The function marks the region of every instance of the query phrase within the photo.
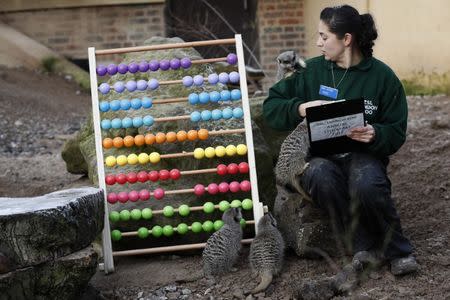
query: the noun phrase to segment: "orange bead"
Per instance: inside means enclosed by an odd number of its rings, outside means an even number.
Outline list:
[[[145,137],[145,143],[148,145],[152,145],[155,141],[155,135],[150,133],[148,134],[146,134]]]
[[[120,137],[115,137],[113,140],[113,146],[117,148],[121,148],[123,145],[123,139]]]
[[[103,141],[103,147],[107,149],[111,148],[113,145],[113,140],[110,138],[105,138]]]
[[[177,134],[177,140],[180,142],[182,142],[186,140],[187,139],[187,135],[186,131],[182,130],[180,131],[178,131]]]
[[[188,130],[187,136],[190,141],[194,141],[198,138],[198,134],[196,130],[190,130],[189,132]]]
[[[124,137],[124,145],[127,147],[132,147],[134,144],[134,138],[131,136],[128,136]]]
[[[171,143],[177,141],[177,136],[175,132],[167,132],[166,135],[166,141]]]
[[[141,146],[145,144],[145,137],[142,135],[136,135],[134,138],[134,144],[137,146]]]
[[[160,144],[165,142],[166,138],[166,135],[164,133],[160,132],[159,131],[156,135],[156,143]]]
[[[209,133],[208,130],[204,129],[200,129],[198,132],[198,138],[201,140],[205,140],[209,137]]]

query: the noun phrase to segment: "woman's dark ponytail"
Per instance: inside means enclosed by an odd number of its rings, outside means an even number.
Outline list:
[[[374,41],[378,36],[377,30],[375,26],[375,23],[371,14],[360,14],[361,22],[361,31],[357,38],[357,43],[362,54],[366,57],[371,57],[373,52]]]

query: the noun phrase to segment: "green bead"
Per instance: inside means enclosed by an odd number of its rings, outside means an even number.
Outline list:
[[[202,227],[205,232],[210,232],[214,229],[214,225],[212,221],[208,220],[203,223]]]
[[[213,203],[211,202],[206,202],[205,204],[204,202],[203,209],[205,213],[210,213],[214,212],[214,210],[215,208]]]
[[[120,218],[122,221],[126,221],[130,220],[130,212],[127,210],[122,210],[120,213]]]
[[[242,203],[241,205],[241,201],[236,199],[237,200],[233,200],[230,205],[232,208],[236,208],[241,207]]]
[[[199,222],[194,222],[193,224],[192,222],[191,228],[192,232],[197,233],[201,232],[202,230],[202,224]]]
[[[168,237],[173,235],[174,231],[172,226],[170,225],[165,225],[163,228],[163,234]]]
[[[177,227],[177,231],[178,233],[183,235],[187,233],[189,229],[187,224],[183,223],[180,223]]]
[[[224,222],[221,220],[216,220],[214,223],[214,230],[217,231],[224,225]]]
[[[244,228],[245,228],[246,225],[246,221],[243,219],[241,219],[240,222],[241,227]]]
[[[120,216],[119,212],[115,211],[111,211],[109,215],[109,220],[112,222],[118,222],[120,220]]]
[[[141,219],[141,210],[139,209],[133,209],[130,214],[131,214],[131,219],[136,221]]]
[[[184,204],[182,205],[178,208],[179,212],[180,215],[183,216],[188,216],[190,212],[190,207],[188,205]]]
[[[252,200],[250,199],[244,199],[242,202],[242,208],[245,210],[251,210],[253,206]]]
[[[146,220],[148,220],[152,218],[152,210],[149,208],[144,208],[141,212],[142,218]]]
[[[118,230],[113,230],[111,233],[111,237],[113,241],[119,241],[122,237],[122,235],[120,231]]]
[[[138,229],[138,237],[142,239],[147,238],[149,235],[149,230],[147,228],[143,227],[142,227]]]
[[[163,230],[161,226],[157,225],[156,225],[152,228],[151,232],[154,237],[159,237],[163,234]]]
[[[219,210],[222,212],[224,212],[230,208],[230,203],[228,201],[224,200],[220,202],[219,205]]]
[[[174,214],[174,208],[171,206],[165,206],[163,210],[163,213],[165,217],[172,217]]]

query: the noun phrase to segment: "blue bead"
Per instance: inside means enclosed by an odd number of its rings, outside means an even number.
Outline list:
[[[215,85],[213,84],[217,84],[219,80],[219,76],[215,73],[208,75],[208,81],[209,83]]]
[[[236,108],[234,108],[233,111],[233,117],[237,119],[238,119],[242,118],[244,114],[242,108],[238,107]]]
[[[125,86],[123,82],[119,81],[115,83],[113,87],[114,87],[114,89],[117,93],[121,93],[125,90]]]
[[[153,117],[148,115],[143,118],[143,123],[145,126],[149,126],[153,125],[154,121]]]
[[[220,120],[222,117],[222,111],[218,109],[214,109],[212,112],[212,119],[215,120]]]
[[[221,97],[220,93],[216,91],[213,91],[209,93],[209,97],[211,102],[216,103],[221,99]]]
[[[111,121],[107,119],[103,120],[101,122],[101,127],[102,129],[107,130],[111,129]]]
[[[133,123],[133,120],[129,117],[125,117],[122,121],[122,127],[124,128],[128,128],[132,127]]]
[[[147,97],[143,97],[142,100],[142,107],[145,108],[151,108],[152,106],[152,99]]]
[[[126,89],[131,92],[135,91],[137,87],[137,83],[134,81],[131,80],[129,81],[125,84]]]
[[[111,123],[112,128],[117,129],[122,128],[122,123],[121,119],[117,118],[116,118],[112,120]]]
[[[143,121],[142,117],[134,117],[132,123],[133,123],[133,127],[137,128],[142,126],[143,125]]]
[[[191,113],[190,118],[191,116],[191,121],[193,122],[197,122],[201,120],[201,116],[200,112],[196,111],[195,111]]]
[[[139,98],[135,98],[131,100],[131,107],[136,110],[140,108],[141,108],[142,104],[141,100]]]
[[[139,80],[138,82],[137,80],[137,89],[141,91],[142,91],[146,90],[148,86],[147,85],[147,81],[143,80]]]
[[[110,107],[110,106],[109,102],[105,101],[101,101],[103,102],[100,102],[99,107],[100,111],[105,112],[109,111]]]
[[[194,85],[199,86],[201,86],[202,85],[204,80],[203,76],[199,75],[195,75],[193,79],[193,81]]]
[[[153,78],[152,80],[151,78],[148,82],[148,87],[152,90],[154,90],[158,88],[159,87],[159,83],[158,80],[157,80]]]
[[[192,93],[188,96],[188,100],[191,105],[193,105],[198,104],[199,100],[199,98],[198,94],[194,93]]]
[[[110,88],[109,84],[105,83],[102,83],[98,88],[98,89],[102,94],[106,94],[109,93],[110,89]]]
[[[233,71],[233,73],[232,71],[229,75],[229,79],[231,83],[239,83],[239,81],[240,77],[238,72]]]
[[[231,91],[231,99],[234,100],[240,100],[241,98],[241,93],[239,89],[235,89]]]
[[[223,84],[227,84],[229,80],[229,77],[227,73],[223,72],[219,74],[219,82]]]
[[[110,105],[110,109],[113,111],[118,111],[120,109],[121,105],[121,104],[119,100],[115,100],[111,101]]]
[[[226,90],[222,90],[220,94],[222,102],[223,101],[229,101],[231,99],[231,95],[230,91]]]
[[[207,92],[203,92],[199,94],[199,101],[201,104],[205,104],[209,102],[210,98],[209,99],[209,94]]]
[[[120,101],[120,106],[122,110],[128,110],[131,106],[131,104],[129,100],[128,99],[124,99]]]
[[[207,121],[211,119],[212,115],[211,111],[207,110],[205,110],[201,112],[201,117],[203,121]]]
[[[188,87],[192,86],[193,82],[193,78],[190,76],[186,76],[184,77],[183,77],[182,81],[184,86]]]
[[[222,111],[222,115],[223,119],[229,119],[233,117],[233,110],[230,108],[226,108]]]

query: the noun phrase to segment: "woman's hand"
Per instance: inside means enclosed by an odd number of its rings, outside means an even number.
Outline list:
[[[310,101],[299,105],[298,110],[300,116],[304,118],[306,115],[306,108],[311,107],[317,106],[330,103],[330,101],[322,100],[313,100],[315,101]]]
[[[372,125],[368,124],[366,126],[362,127],[356,127],[349,130],[347,134],[348,137],[356,141],[367,143],[374,141],[375,137],[375,131]]]

